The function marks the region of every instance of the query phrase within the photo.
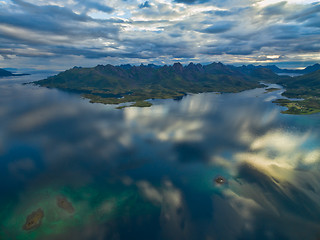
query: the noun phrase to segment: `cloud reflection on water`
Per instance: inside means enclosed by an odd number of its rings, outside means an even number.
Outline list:
[[[212,93],[189,95],[180,101],[166,100],[155,100],[152,108],[129,108],[118,110],[99,104],[91,104],[74,95],[32,86],[10,85],[0,85],[0,127],[0,144],[2,177],[1,190],[8,191],[4,184],[9,178],[12,187],[18,194],[17,208],[25,206],[34,191],[53,187],[59,190],[67,186],[76,190],[88,186],[96,191],[96,195],[86,197],[83,201],[86,211],[103,211],[107,214],[123,199],[117,195],[106,200],[101,189],[107,190],[119,185],[119,189],[132,189],[161,211],[139,214],[121,218],[122,213],[133,209],[121,210],[113,220],[102,222],[85,218],[81,227],[71,228],[59,236],[59,240],[78,235],[78,239],[105,238],[123,239],[133,233],[141,239],[152,236],[156,239],[276,239],[298,239],[302,236],[309,240],[316,235],[320,212],[319,198],[320,186],[320,174],[316,171],[320,161],[319,143],[319,132],[292,122],[293,116],[279,115],[279,108],[265,100],[278,93],[263,94],[264,90],[260,89],[234,94],[219,95]],[[227,177],[228,184],[224,186],[215,186],[212,181],[217,174]],[[90,207],[89,203],[94,197],[102,200],[96,207]],[[143,224],[147,225],[153,233],[142,228]],[[302,117],[300,121],[308,121],[308,117]],[[16,183],[23,184],[22,188],[17,187]],[[128,226],[137,226],[135,230]],[[301,229],[293,231],[297,226]]]

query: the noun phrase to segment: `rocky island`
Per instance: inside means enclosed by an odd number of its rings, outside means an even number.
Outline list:
[[[216,177],[214,180],[215,184],[220,185],[225,184],[226,183],[226,179],[224,177],[220,176]]]
[[[27,231],[30,230],[32,230],[38,228],[41,224],[42,219],[44,216],[44,211],[40,208],[30,214],[29,216],[28,214],[25,224],[23,225],[23,229]]]
[[[62,209],[71,214],[74,213],[74,207],[73,207],[71,202],[69,202],[67,198],[62,196],[57,196],[56,200],[57,204],[58,207]]]

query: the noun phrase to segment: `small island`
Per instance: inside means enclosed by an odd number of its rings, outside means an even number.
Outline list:
[[[23,226],[23,230],[29,231],[30,230],[37,229],[41,224],[42,219],[44,216],[44,211],[40,208],[38,209],[27,216],[26,222]]]
[[[67,198],[62,196],[57,196],[56,198],[57,206],[62,209],[71,214],[74,213],[74,208],[71,202],[69,202]]]
[[[215,178],[214,181],[216,184],[221,185],[226,183],[226,179],[224,177],[220,176],[219,176]]]
[[[268,93],[276,91],[281,90],[280,88],[267,88],[265,91],[265,93]]]

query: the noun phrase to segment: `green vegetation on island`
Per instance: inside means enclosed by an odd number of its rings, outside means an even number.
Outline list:
[[[268,88],[264,91],[267,93],[274,92],[275,91],[282,90],[279,88]]]
[[[282,113],[293,114],[309,114],[316,113],[320,112],[320,70],[314,72],[297,77],[292,78],[288,80],[277,82],[286,88],[286,90],[282,95],[289,98],[297,98],[302,100],[279,99],[274,102],[280,105],[289,108]]]
[[[147,65],[134,66],[128,65],[115,66],[111,65],[101,65],[91,68],[86,68],[76,67],[39,81],[33,82],[38,85],[50,88],[56,88],[70,92],[79,93],[85,98],[89,99],[93,103],[113,104],[132,103],[131,105],[123,105],[116,107],[119,109],[129,106],[142,107],[148,107],[152,104],[145,100],[152,99],[179,99],[189,93],[216,92],[226,92],[233,93],[264,86],[260,82],[265,82],[276,83],[284,86],[286,90],[283,95],[289,98],[298,98],[303,100],[299,101],[295,100],[281,99],[274,102],[289,109],[282,113],[295,114],[307,114],[320,112],[320,70],[309,73],[299,77],[279,76],[270,69],[261,67],[247,66],[236,67],[232,66],[227,66],[221,63],[212,63],[208,65],[195,64],[191,63],[184,67],[180,63],[176,63],[171,66],[156,66],[151,64]],[[268,88],[265,92],[270,92],[280,90],[277,88]]]
[[[188,93],[217,92],[238,92],[263,86],[259,82],[264,75],[268,74],[268,80],[271,77],[278,79],[279,77],[270,70],[266,69],[253,69],[247,72],[242,72],[236,68],[232,68],[221,63],[214,63],[207,65],[195,64],[191,63],[186,66],[182,66],[179,62],[171,66],[166,65],[161,67],[150,65],[133,66],[129,65],[116,66],[108,65],[99,65],[93,68],[83,68],[75,67],[59,74],[33,83],[50,88],[56,88],[71,92],[79,93],[84,97],[95,103],[113,104],[117,104],[129,102],[136,102],[130,106],[145,107],[152,105],[144,100],[153,99],[181,98]]]
[[[320,112],[320,100],[319,98],[317,99],[311,97],[306,99],[300,100],[280,99],[273,101],[273,102],[285,107],[289,108],[288,109],[284,111],[282,111],[282,113],[291,114],[311,114]]]

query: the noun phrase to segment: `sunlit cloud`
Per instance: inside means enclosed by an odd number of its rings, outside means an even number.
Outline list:
[[[287,152],[292,151],[298,148],[299,147],[308,139],[309,135],[308,133],[303,135],[298,138],[295,135],[281,131],[272,131],[274,132],[270,132],[265,135],[254,140],[251,145],[251,149],[254,150],[259,150],[266,149],[275,150],[281,153],[282,152]]]
[[[300,67],[306,64],[319,61],[319,37],[320,33],[319,24],[319,2],[307,1],[256,1],[252,0],[240,1],[229,0],[224,2],[212,0],[164,1],[157,0],[147,1],[122,1],[118,0],[106,1],[46,1],[34,0],[30,1],[14,0],[1,2],[0,17],[1,46],[0,57],[7,60],[0,62],[0,67],[24,66],[28,65],[35,68],[43,68],[43,57],[50,60],[50,68],[61,69],[61,64],[64,69],[77,65],[86,66],[108,63],[122,64],[126,63],[141,64],[139,63],[171,64],[176,61],[187,63],[191,61],[205,63],[215,61],[240,64],[245,63],[264,64],[279,63],[284,65]],[[35,49],[33,53],[23,49]]]

